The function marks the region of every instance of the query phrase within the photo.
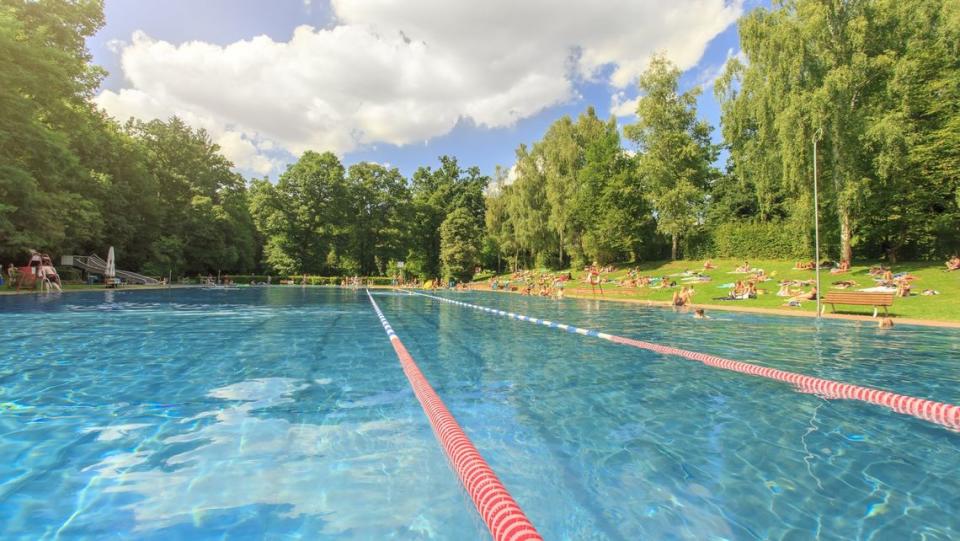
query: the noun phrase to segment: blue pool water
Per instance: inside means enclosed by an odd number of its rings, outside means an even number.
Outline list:
[[[364,292],[316,288],[278,287],[225,291],[185,290],[93,293],[0,298],[0,539],[486,539],[489,535],[447,464]],[[710,368],[697,363],[489,315],[420,297],[377,293],[376,300],[430,382],[546,539],[960,539],[960,434],[874,406],[799,393],[784,384]],[[713,313],[715,319],[702,322],[669,310],[591,301],[556,301],[486,293],[450,294],[458,299],[731,358],[955,403],[960,402],[960,333],[905,325],[886,332],[856,323]]]

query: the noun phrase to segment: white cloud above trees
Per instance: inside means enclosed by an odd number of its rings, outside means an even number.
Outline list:
[[[340,154],[381,142],[404,146],[448,133],[461,118],[488,128],[508,127],[549,107],[576,99],[577,80],[605,81],[617,92],[633,83],[654,53],[661,50],[684,70],[697,65],[709,41],[735,21],[742,11],[742,1],[706,0],[649,1],[613,0],[601,2],[527,0],[523,1],[454,2],[439,0],[332,0],[336,23],[328,28],[298,27],[287,42],[261,36],[223,46],[197,41],[174,44],[137,32],[126,42],[116,42],[126,84],[121,90],[103,90],[96,101],[115,117],[164,118],[176,114],[195,127],[205,127],[238,167],[265,174],[279,166],[267,153],[276,147],[297,155],[308,149],[331,150]]]

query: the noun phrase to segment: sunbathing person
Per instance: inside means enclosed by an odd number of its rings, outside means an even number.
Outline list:
[[[808,300],[815,300],[817,297],[817,289],[814,285],[810,292],[804,293],[799,294],[789,299],[787,304],[792,304],[796,303],[798,305],[801,301]]]
[[[710,259],[706,260],[703,266],[704,270],[711,270],[716,268],[716,267]]]
[[[837,268],[831,269],[831,274],[838,274],[845,273],[849,271],[850,265],[848,261],[844,260],[840,264]]]
[[[780,283],[780,287],[776,295],[779,297],[790,297],[796,294],[792,291],[790,289],[791,282],[786,281]]]
[[[856,286],[858,285],[856,281],[850,280],[842,280],[840,281],[836,281],[832,283],[836,289],[845,289]]]
[[[911,285],[909,280],[901,279],[896,282],[897,286],[897,290],[896,295],[899,297],[909,297],[911,293]]]
[[[947,271],[951,271],[960,270],[960,257],[956,256],[951,257],[946,263]]]
[[[751,271],[751,268],[748,261],[744,261],[743,265],[739,267],[736,268],[734,272],[743,273],[747,273]]]

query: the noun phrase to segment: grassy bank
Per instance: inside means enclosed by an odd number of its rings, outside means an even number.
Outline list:
[[[107,290],[103,284],[74,284],[68,283],[63,285],[63,292],[90,291],[102,291]],[[35,294],[41,293],[41,289],[25,289],[18,291],[14,288],[9,288],[5,285],[0,288],[0,295]],[[116,291],[134,290],[167,289],[169,286],[153,285],[148,286],[142,285],[124,285]]]
[[[693,301],[694,305],[733,307],[745,309],[779,309],[790,311],[816,313],[816,301],[808,301],[797,307],[784,306],[785,299],[776,295],[781,280],[809,280],[815,277],[814,271],[794,270],[795,261],[750,260],[752,268],[762,268],[773,280],[759,284],[758,298],[733,301],[715,300],[726,295],[731,287],[719,287],[744,278],[745,274],[731,273],[743,260],[719,259],[713,261],[717,269],[704,271],[702,261],[647,262],[636,265],[617,265],[615,271],[603,275],[604,280],[617,281],[625,278],[630,268],[638,267],[641,275],[655,277],[669,276],[687,271],[699,271],[712,279],[708,282],[692,284],[696,292]],[[913,282],[913,295],[906,298],[896,298],[890,310],[891,316],[916,319],[958,322],[960,318],[960,271],[945,272],[945,265],[926,262],[909,262],[893,265],[893,272],[908,272],[919,278]],[[603,283],[604,297],[614,299],[647,300],[657,302],[669,302],[673,294],[683,283],[680,276],[672,276],[679,286],[667,289],[642,288],[625,290],[610,283]],[[857,281],[857,286],[845,291],[851,291],[874,286],[874,280],[867,272],[877,262],[856,262],[847,273],[836,275],[821,270],[823,293],[838,291],[831,283],[841,280]],[[837,313],[872,315],[872,308],[865,306],[838,306]],[[567,285],[568,290],[578,288],[590,290],[590,286],[583,283],[583,270],[573,270],[574,282]],[[940,291],[939,295],[927,296],[919,295],[925,288]],[[510,275],[505,274],[500,279],[508,279]]]

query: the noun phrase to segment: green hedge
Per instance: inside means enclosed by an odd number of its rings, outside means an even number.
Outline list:
[[[787,223],[763,223],[733,222],[719,225],[712,232],[712,251],[714,256],[720,258],[799,259],[811,257],[810,248],[807,244],[806,232],[798,229],[795,225]]]
[[[307,281],[308,285],[339,285],[347,278],[343,277],[333,277],[317,276],[307,275]],[[256,283],[266,283],[267,279],[267,275],[226,275],[222,278],[230,278],[235,284],[248,284],[252,281]],[[276,285],[280,284],[280,280],[291,280],[297,284],[301,284],[303,280],[303,274],[297,275],[271,275],[271,284]],[[361,277],[365,284],[374,285],[392,285],[392,278],[388,277]]]

